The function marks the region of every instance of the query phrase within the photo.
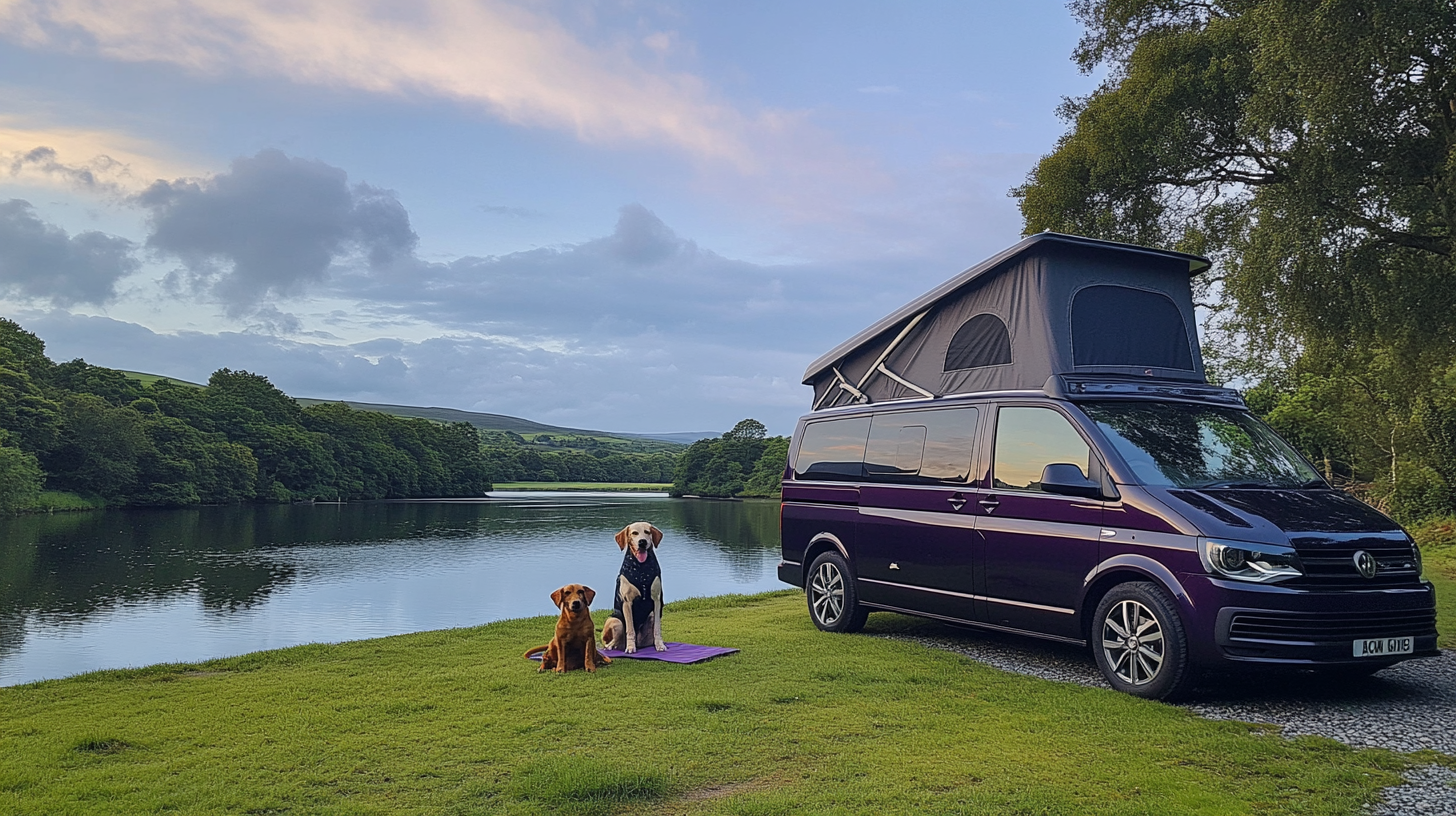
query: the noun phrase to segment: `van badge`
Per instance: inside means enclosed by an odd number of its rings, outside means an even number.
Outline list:
[[[1367,579],[1373,579],[1378,571],[1378,565],[1375,557],[1366,551],[1362,550],[1355,552],[1353,556],[1354,565],[1361,576]]]

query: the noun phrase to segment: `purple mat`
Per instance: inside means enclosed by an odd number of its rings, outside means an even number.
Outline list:
[[[653,660],[681,664],[690,664],[703,661],[719,656],[739,652],[737,648],[727,648],[670,642],[666,642],[667,652],[658,652],[650,645],[632,654],[617,650],[607,649],[600,650],[602,655],[612,659],[623,658],[628,659]],[[531,659],[538,660],[542,658],[538,655],[533,655]]]

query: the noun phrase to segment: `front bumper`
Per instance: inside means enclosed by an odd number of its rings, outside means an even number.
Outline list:
[[[1205,575],[1182,576],[1191,606],[1189,636],[1191,657],[1201,665],[1280,664],[1310,666],[1389,665],[1407,659],[1438,655],[1434,590],[1427,581],[1415,586],[1366,590],[1316,591],[1215,579]],[[1406,654],[1354,657],[1354,641],[1412,637],[1413,651]]]

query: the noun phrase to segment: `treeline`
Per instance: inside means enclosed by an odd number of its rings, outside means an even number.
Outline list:
[[[303,408],[259,374],[223,369],[213,374],[205,389],[163,380],[146,385],[121,373],[77,360],[57,365],[46,356],[43,342],[11,320],[0,319],[0,509],[13,510],[33,506],[40,491],[64,491],[115,506],[176,506],[254,502],[477,496],[489,489],[489,467],[473,427],[463,422],[447,425],[356,410],[335,402]]]
[[[615,452],[589,437],[537,438],[529,442],[523,437],[512,432],[482,431],[482,451],[493,481],[648,483],[666,483],[672,481],[678,457],[672,453]],[[556,448],[567,444],[567,439],[587,447],[587,451]]]
[[[785,437],[767,437],[765,426],[757,420],[745,419],[719,438],[700,440],[692,444],[680,457],[670,492],[673,496],[691,495],[720,498],[733,497],[771,497],[780,495],[782,474],[786,465],[789,440]]]

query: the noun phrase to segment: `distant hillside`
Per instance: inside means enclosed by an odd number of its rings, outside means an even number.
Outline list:
[[[357,410],[367,410],[405,417],[421,418],[444,422],[467,422],[482,430],[506,431],[523,435],[548,434],[555,436],[582,436],[653,440],[685,445],[704,438],[716,438],[722,434],[715,432],[690,432],[646,434],[579,429],[548,425],[513,416],[435,407],[421,407],[306,398],[296,398],[298,403],[305,406],[328,402],[342,402]]]
[[[138,380],[145,385],[149,385],[159,380],[166,379],[177,384],[201,388],[205,387],[205,385],[170,377],[146,373],[117,369],[118,372],[132,379]]]
[[[328,402],[342,402],[357,410],[373,411],[402,417],[419,418],[443,422],[466,422],[481,430],[502,431],[524,435],[547,434],[554,436],[578,436],[660,441],[680,445],[688,445],[700,439],[719,437],[718,432],[688,432],[644,434],[577,429],[548,425],[512,416],[435,407],[420,407],[295,397],[299,405],[308,406]],[[125,375],[148,384],[160,379],[169,379],[177,384],[201,387],[205,386],[179,379],[141,372],[121,371]]]

